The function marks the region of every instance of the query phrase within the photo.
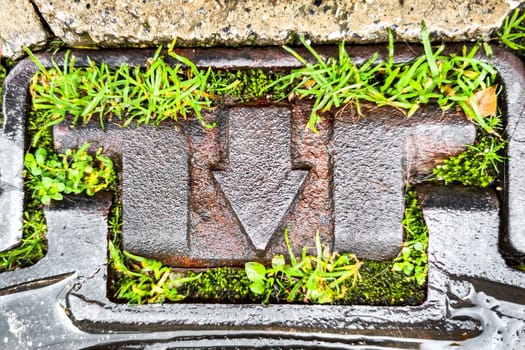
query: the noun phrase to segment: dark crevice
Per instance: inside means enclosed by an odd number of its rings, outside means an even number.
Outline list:
[[[59,282],[73,275],[74,271],[65,273],[53,276],[20,283],[14,286],[10,286],[2,289],[0,289],[0,296],[17,293],[21,292],[28,291],[38,288],[42,288]]]
[[[52,40],[57,37],[51,28],[47,21],[42,14],[38,6],[36,5],[34,0],[29,0],[34,9],[36,14],[45,30],[48,34],[48,40]]]

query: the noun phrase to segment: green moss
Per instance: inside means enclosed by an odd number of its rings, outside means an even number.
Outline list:
[[[349,288],[342,303],[347,304],[386,305],[392,306],[399,305],[417,305],[422,303],[426,297],[426,288],[418,285],[415,281],[408,280],[403,274],[393,272],[393,262],[389,261],[382,262],[374,261],[363,261],[360,271],[362,279],[354,288]]]
[[[3,91],[3,83],[7,75],[7,71],[6,67],[2,64],[0,62],[0,96],[2,95]],[[1,97],[0,100],[0,108],[2,104],[1,103]]]
[[[406,237],[400,254],[394,261],[392,269],[397,272],[402,273],[407,281],[412,281],[421,286],[426,283],[428,271],[428,259],[427,255],[428,239],[428,229],[424,220],[423,212],[416,194],[409,186],[406,193],[405,202],[405,211],[402,223],[405,230]]]
[[[446,184],[453,183],[459,183],[468,186],[486,187],[495,183],[501,168],[505,159],[503,153],[506,146],[506,141],[494,136],[488,135],[482,135],[473,146],[468,145],[465,151],[456,156],[451,157],[436,167],[433,171],[435,177]]]
[[[401,274],[393,273],[393,262],[362,261],[363,263],[359,271],[362,278],[354,287],[350,281],[345,283],[346,292],[344,298],[337,303],[342,304],[383,305],[419,305],[426,299],[426,288],[419,286],[414,282],[408,280]],[[264,297],[253,294],[250,290],[250,282],[244,270],[227,267],[209,269],[202,273],[200,279],[187,285],[183,290],[188,295],[184,302],[224,302],[228,303],[243,302],[249,302],[260,303],[264,301]],[[269,301],[273,303],[283,302],[282,297],[276,297],[279,293],[276,289]],[[299,294],[295,302],[300,302],[303,296]],[[188,276],[194,276],[195,272],[188,272]]]
[[[29,113],[29,118],[27,118],[26,129],[26,134],[29,139],[31,144],[35,143],[35,136],[39,134],[38,143],[38,147],[43,148],[52,152],[53,148],[52,127],[48,126],[49,122],[48,116],[44,113],[31,109]]]
[[[15,65],[15,61],[12,60],[4,57],[0,57],[0,83],[2,83],[6,76],[14,65]]]
[[[26,267],[34,264],[39,260],[44,257],[47,250],[47,243],[45,238],[47,231],[46,223],[44,213],[39,200],[33,195],[31,191],[27,192],[25,202],[25,209],[23,215],[23,230],[21,242],[18,245],[7,251],[0,252],[0,272],[17,268]],[[31,112],[28,125],[27,134],[30,137],[43,126],[39,122],[39,114]],[[48,133],[43,145],[51,150],[51,134]],[[24,183],[30,182],[30,176],[24,171]]]
[[[232,302],[247,302],[261,299],[252,294],[249,287],[250,281],[243,269],[227,267],[221,267],[206,270],[201,274],[200,278],[193,283],[186,285],[186,292],[188,295],[187,301],[223,302],[225,301]],[[196,276],[195,272],[189,271],[186,276]]]
[[[191,271],[174,273],[173,269],[150,259],[140,259],[120,250],[121,221],[119,217],[121,210],[118,206],[109,217],[110,234],[112,238],[110,266],[112,279],[111,289],[115,300],[132,303],[145,303],[183,300],[187,302],[222,302],[226,303],[243,302],[266,302],[279,303],[285,301],[283,295],[290,294],[279,288],[293,289],[294,285],[285,280],[280,284],[272,285],[269,296],[255,294],[250,288],[251,282],[247,275],[246,270],[228,267],[213,268],[199,273]],[[345,291],[344,297],[333,303],[346,304],[389,305],[416,305],[425,301],[427,270],[426,248],[428,237],[428,231],[423,220],[421,208],[413,191],[407,191],[407,207],[404,223],[407,233],[405,247],[411,254],[402,255],[394,261],[363,261],[359,269],[361,278],[355,285],[353,279],[345,280],[340,289]],[[307,290],[300,287],[292,301],[299,302],[306,299]],[[396,264],[409,266],[413,268],[396,268]],[[423,249],[414,249],[417,242],[421,243]],[[176,284],[176,280],[185,282]]]
[[[208,85],[208,92],[218,98],[229,98],[243,102],[247,102],[263,98],[270,100],[279,100],[284,98],[288,95],[289,91],[276,86],[269,89],[265,88],[283,76],[279,73],[267,72],[261,69],[248,69],[246,70],[236,70],[232,71],[226,70],[222,70],[212,71],[210,77],[210,81]]]

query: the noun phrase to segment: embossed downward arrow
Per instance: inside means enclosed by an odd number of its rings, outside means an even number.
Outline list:
[[[308,170],[292,170],[290,156],[290,110],[285,108],[273,108],[232,108],[229,113],[229,163],[228,170],[222,171],[214,171],[214,176],[234,210],[245,232],[256,249],[260,251],[266,249],[268,243],[297,194],[306,177]]]

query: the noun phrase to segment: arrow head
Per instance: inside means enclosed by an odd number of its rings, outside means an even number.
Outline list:
[[[259,183],[252,178],[244,177],[229,171],[214,171],[214,176],[227,197],[243,228],[256,250],[264,251],[273,235],[278,228],[284,216],[296,197],[306,178],[308,171],[302,170],[294,170],[283,173],[280,177],[270,177]]]
[[[243,229],[258,252],[265,250],[274,232],[278,229],[283,218],[299,192],[309,171],[291,169],[290,152],[291,135],[290,120],[291,112],[289,108],[275,107],[264,107],[254,108],[247,107],[243,108],[230,108],[228,116],[228,138],[229,148],[228,152],[229,164],[227,171],[216,171],[212,173],[236,214]]]

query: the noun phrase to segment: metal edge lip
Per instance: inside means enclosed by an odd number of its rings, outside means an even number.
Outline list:
[[[8,96],[2,108],[6,111],[2,128],[3,137],[10,137],[14,135],[8,123],[12,122],[11,117],[23,121],[25,116],[13,115],[11,107],[15,104],[24,107],[27,114],[28,102],[27,87],[32,76],[36,71],[34,64],[27,58],[22,61],[12,70],[5,83],[4,96]],[[111,62],[116,65],[124,62],[130,65],[144,65],[147,58],[153,56],[154,50],[143,50],[135,49],[126,54],[127,50],[103,50],[97,51],[71,50],[71,54],[77,57],[76,65],[87,65],[87,56],[98,62]],[[236,65],[227,65],[221,62],[217,68],[244,68],[248,64],[254,63],[254,67],[267,68],[273,67],[292,68],[300,65],[294,58],[290,59],[288,54],[279,48],[275,48],[279,53],[270,59],[257,60],[251,53]],[[519,79],[524,79],[523,67],[521,66],[518,71],[509,70],[504,58],[499,59],[499,55],[507,57],[512,56],[506,49],[494,47],[494,59],[483,57],[483,59],[494,64],[500,73],[501,78],[504,84]],[[198,66],[211,65],[206,57],[202,56],[203,52],[215,49],[181,49],[180,53],[194,60]],[[382,59],[386,59],[386,53],[384,48],[377,46],[361,47],[366,54],[358,55],[351,51],[356,61],[369,59],[370,52],[379,52]],[[517,125],[523,114],[524,107],[523,102],[506,106],[509,119],[518,120]],[[415,58],[420,52],[415,51],[411,48],[402,48],[396,52],[396,62],[408,61]],[[348,311],[365,311],[369,306],[358,307],[354,306],[337,306]],[[37,56],[47,67],[51,66],[50,54],[43,54]],[[17,94],[13,84],[25,84],[26,94]],[[436,300],[428,300],[423,305],[414,307],[405,307],[411,310],[421,307],[434,307]],[[181,307],[165,305],[172,315],[171,320],[177,322],[177,318],[172,316]],[[82,319],[82,307],[78,309],[72,309],[72,316],[78,319]],[[252,54],[267,52],[268,48],[250,48]],[[63,61],[63,53],[59,53],[54,58],[59,66]],[[120,304],[109,303],[105,307],[121,309]],[[23,134],[15,138],[17,143],[23,145]],[[460,45],[447,45],[447,50],[460,47]],[[262,306],[253,304],[253,311],[258,311]],[[132,322],[141,322],[135,313]],[[388,313],[396,311],[394,307],[382,307],[389,309]],[[107,327],[103,324],[94,328],[100,329]],[[221,49],[221,50],[233,52],[237,49]],[[333,48],[324,48],[329,52],[334,52]],[[193,304],[192,307],[199,307],[199,304]],[[347,47],[353,51],[356,47]],[[226,307],[231,304],[222,304]],[[333,321],[338,319],[332,316]],[[445,307],[441,304],[440,309]],[[282,308],[285,305],[278,305]],[[92,324],[89,328],[96,325]]]

